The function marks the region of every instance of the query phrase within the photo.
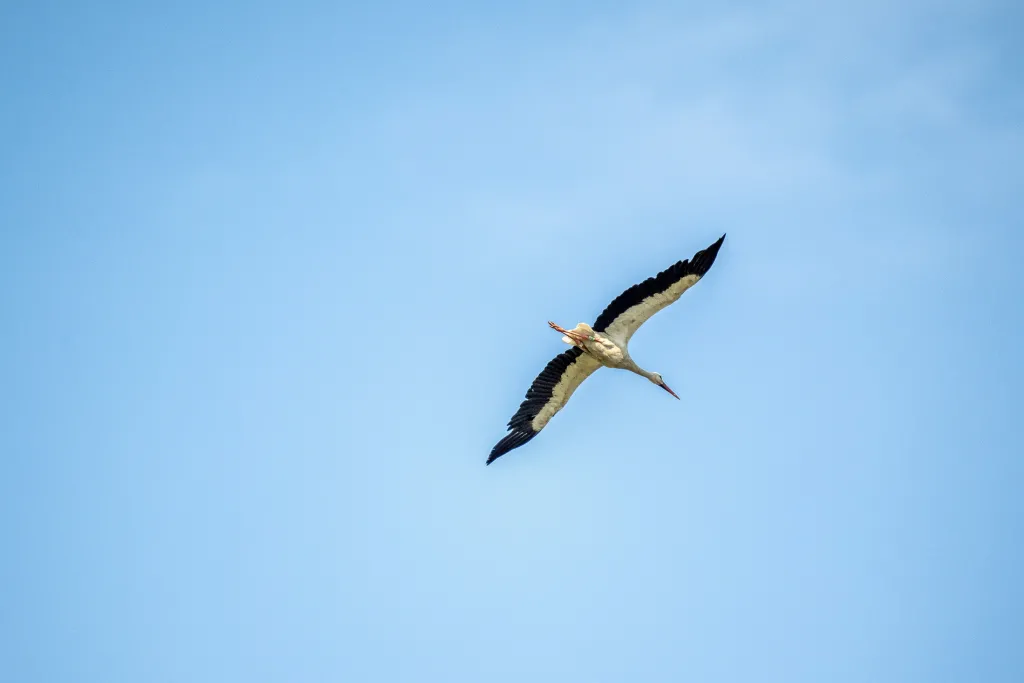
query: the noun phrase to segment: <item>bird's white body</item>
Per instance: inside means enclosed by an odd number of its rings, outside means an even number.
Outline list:
[[[615,340],[610,335],[597,333],[586,323],[581,322],[571,332],[581,335],[583,339],[578,343],[568,336],[563,336],[562,341],[571,345],[577,345],[585,351],[589,353],[604,366],[613,368],[622,367],[625,362],[629,360],[627,344],[624,340]]]

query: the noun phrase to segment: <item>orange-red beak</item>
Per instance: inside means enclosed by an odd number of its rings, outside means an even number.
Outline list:
[[[670,389],[665,383],[662,383],[658,385],[665,390],[677,399],[677,400],[681,400],[679,396],[675,394],[675,392]]]

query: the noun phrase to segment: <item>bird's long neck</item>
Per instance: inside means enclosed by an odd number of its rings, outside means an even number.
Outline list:
[[[648,379],[653,382],[656,381],[653,373],[646,370],[637,365],[631,358],[627,358],[623,364],[626,368],[635,373]]]

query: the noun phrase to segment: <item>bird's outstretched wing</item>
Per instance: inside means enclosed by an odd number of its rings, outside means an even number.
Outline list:
[[[541,431],[553,415],[562,408],[579,385],[590,375],[601,366],[597,360],[577,347],[573,347],[552,359],[534,381],[519,409],[508,423],[509,433],[494,446],[487,460],[488,465],[502,455],[528,442]]]
[[[721,238],[707,248],[696,253],[691,259],[678,262],[657,275],[627,289],[609,304],[592,326],[595,331],[603,333],[617,340],[628,341],[640,326],[656,313],[679,299],[681,295],[701,278],[710,269],[725,238],[724,233]]]

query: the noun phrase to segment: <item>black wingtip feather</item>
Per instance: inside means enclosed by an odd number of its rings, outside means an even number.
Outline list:
[[[695,273],[701,277],[709,271],[714,262],[726,236],[724,233],[717,241],[705,249],[696,253],[690,261],[690,272]]]
[[[489,465],[495,460],[510,451],[523,445],[535,437],[538,432],[534,432],[528,426],[524,428],[517,428],[508,434],[494,446],[485,464]]]

